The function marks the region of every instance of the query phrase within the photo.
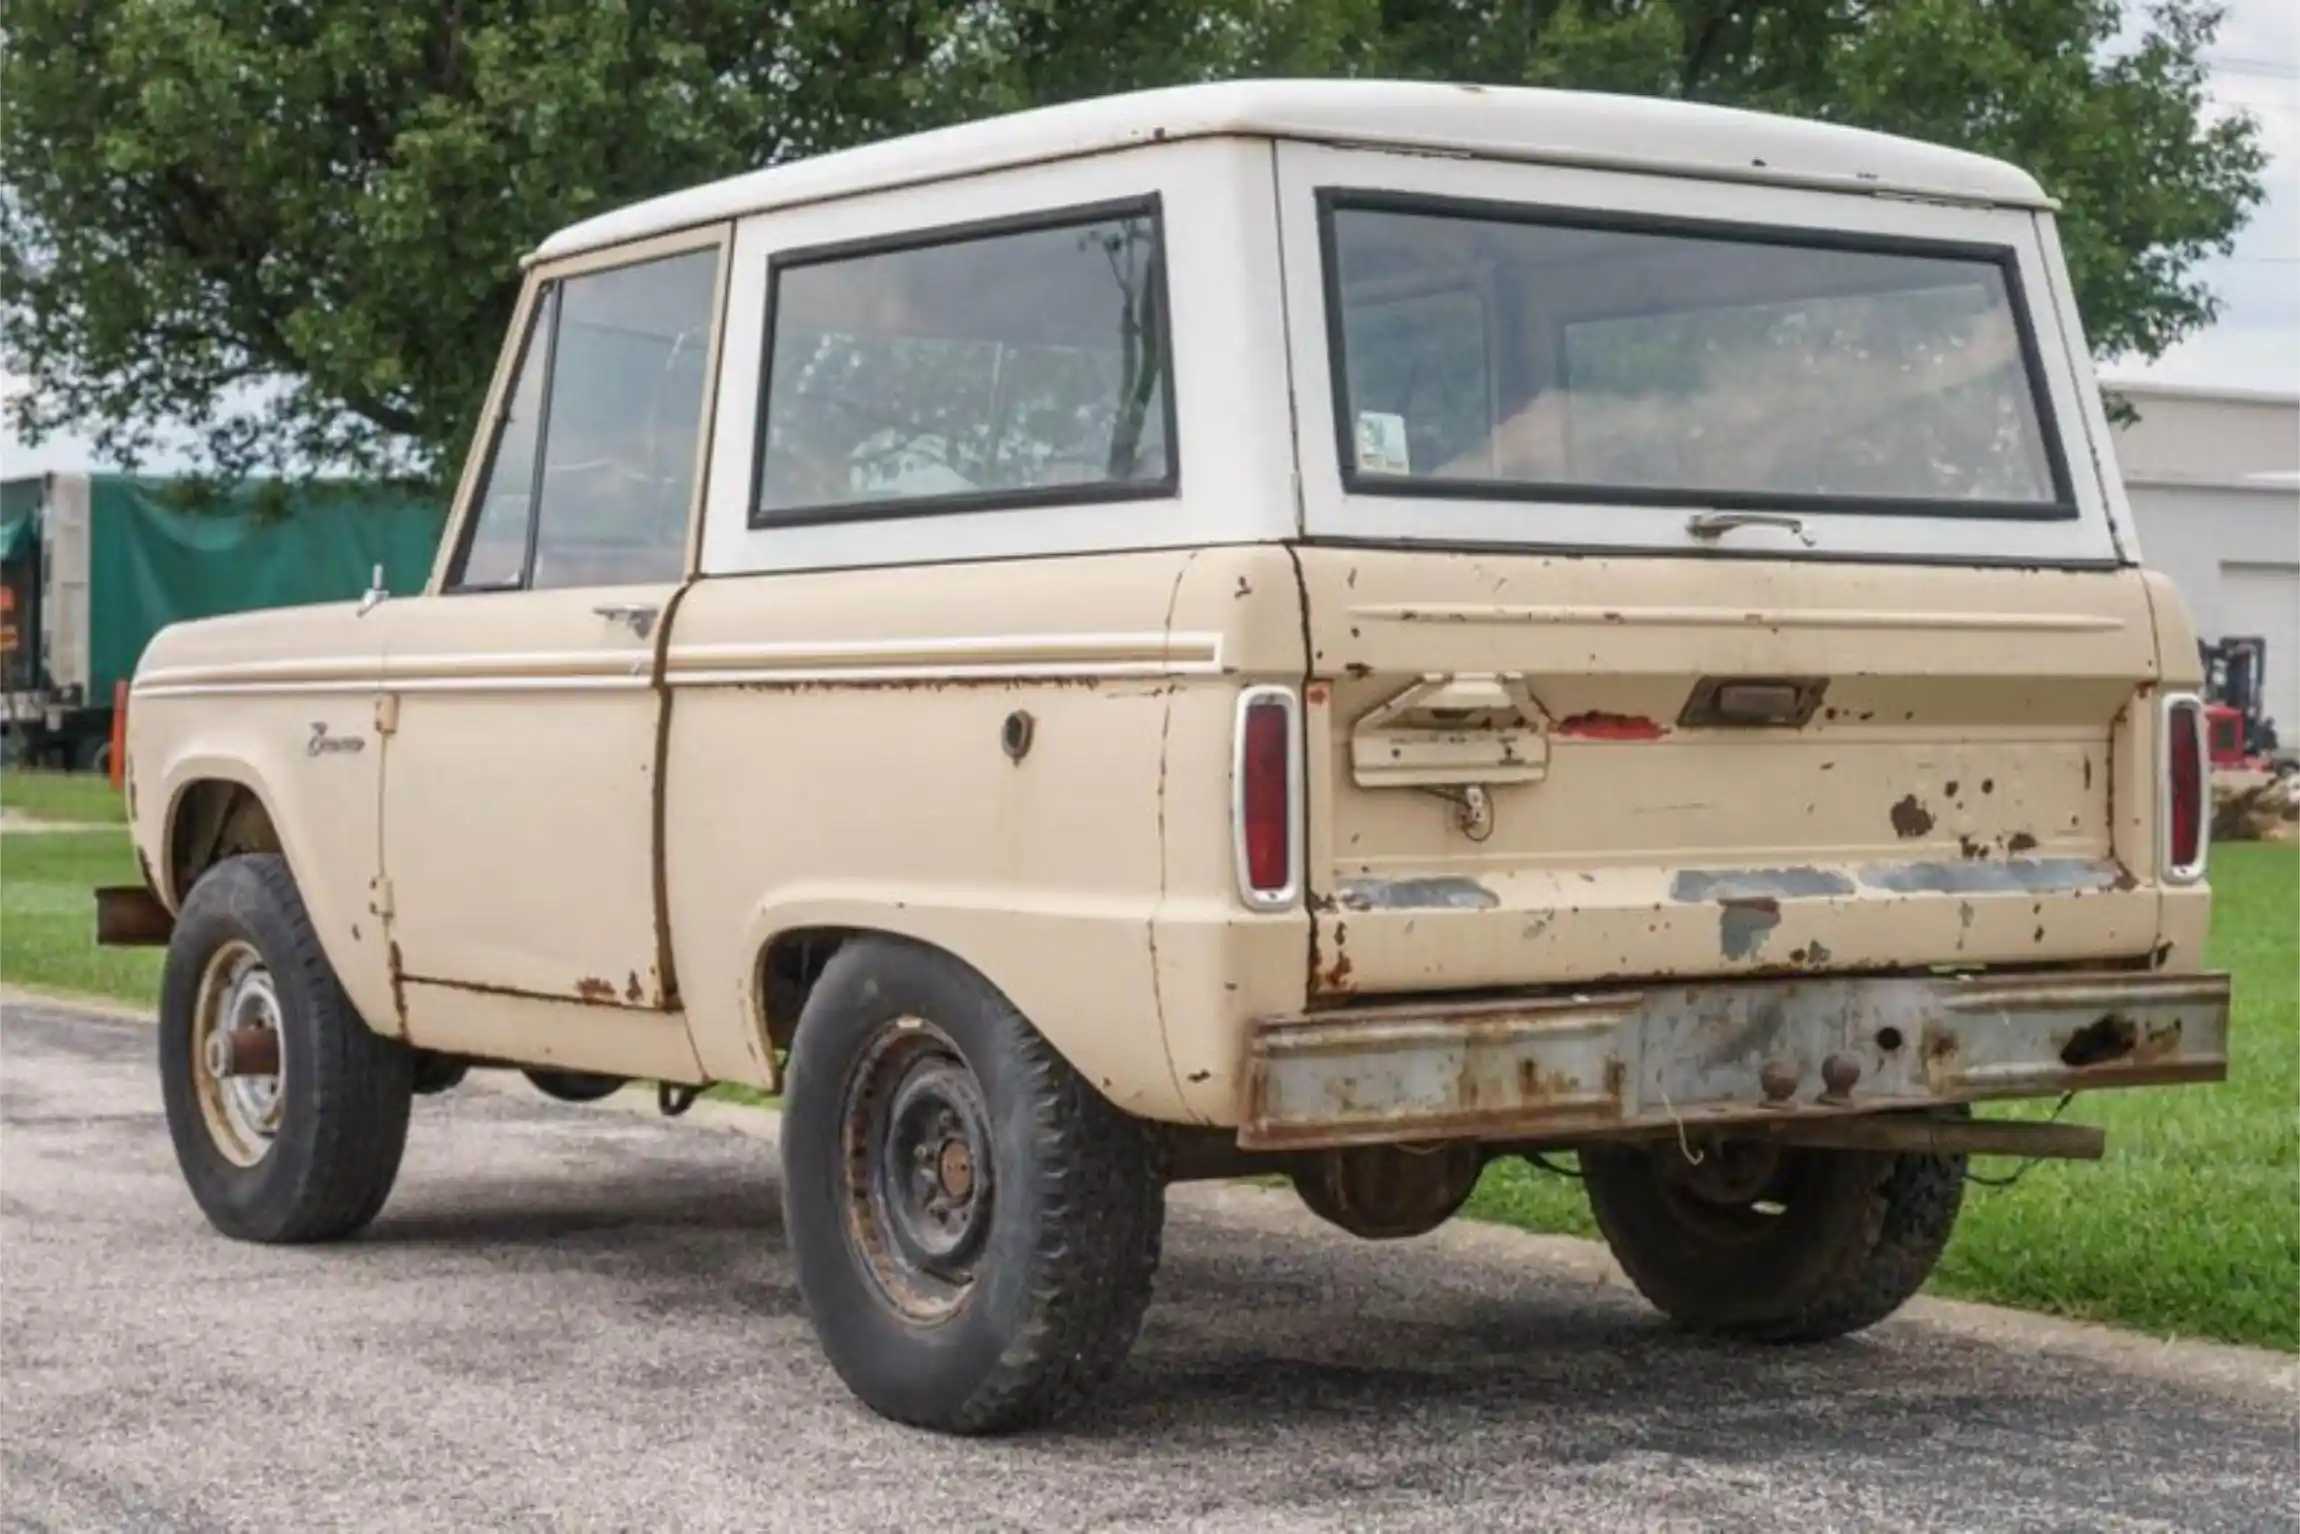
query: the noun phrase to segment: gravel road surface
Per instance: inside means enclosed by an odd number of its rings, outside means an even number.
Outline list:
[[[1784,1352],[1711,1345],[1672,1335],[1584,1245],[1460,1225],[1418,1242],[1368,1246],[1309,1222],[1284,1195],[1240,1188],[1177,1191],[1157,1303],[1127,1372],[1091,1420],[1061,1432],[978,1444],[894,1429],[856,1406],[820,1359],[799,1309],[779,1224],[772,1143],[724,1127],[732,1108],[679,1123],[471,1087],[421,1103],[398,1192],[364,1238],[330,1249],[258,1249],[214,1236],[181,1189],[162,1120],[148,1028],[19,1001],[0,1024],[0,1520],[24,1529],[638,1528],[891,1529],[2060,1529],[2300,1529],[2300,1454],[2291,1368],[2262,1354],[2158,1345],[1930,1303],[1846,1344]]]

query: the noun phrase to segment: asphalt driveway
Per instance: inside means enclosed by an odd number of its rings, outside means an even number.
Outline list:
[[[421,1103],[398,1192],[367,1236],[334,1249],[260,1249],[211,1234],[179,1184],[160,1111],[148,1029],[12,1002],[0,1024],[0,1513],[9,1528],[212,1528],[1363,1529],[2300,1529],[2300,1436],[2290,1367],[2236,1350],[2166,1349],[1931,1306],[1846,1343],[1782,1353],[1691,1342],[1662,1327],[1583,1246],[1467,1227],[1380,1247],[1328,1232],[1263,1190],[1178,1192],[1157,1303],[1128,1370],[1092,1420],[1057,1433],[986,1443],[949,1442],[889,1426],[857,1407],[822,1362],[800,1313],[779,1226],[772,1145],[754,1135],[471,1088]]]

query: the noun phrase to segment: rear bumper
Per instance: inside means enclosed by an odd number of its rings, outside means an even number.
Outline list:
[[[1736,982],[1494,1002],[1388,1006],[1261,1020],[1252,1031],[1238,1144],[1251,1150],[1447,1139],[1565,1142],[1661,1131],[2116,1087],[2224,1080],[2230,987],[2226,974],[2069,973]]]

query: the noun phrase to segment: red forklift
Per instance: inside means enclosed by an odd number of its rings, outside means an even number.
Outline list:
[[[2213,770],[2262,771],[2281,778],[2300,771],[2300,753],[2280,746],[2274,722],[2263,713],[2262,700],[2266,645],[2260,637],[2227,637],[2214,642],[2199,642],[2204,675],[2209,762]]]

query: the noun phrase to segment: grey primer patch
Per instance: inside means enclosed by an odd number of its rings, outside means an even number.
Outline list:
[[[1745,899],[1768,896],[1789,898],[1854,894],[1854,881],[1844,873],[1808,867],[1772,869],[1681,870],[1672,878],[1671,899],[1682,902]]]
[[[1969,893],[2012,892],[2047,893],[2114,888],[2122,875],[2121,867],[2113,861],[2067,858],[1993,861],[1968,860],[1951,862],[1931,861],[1865,865],[1860,871],[1861,882],[1868,887],[1899,893]]]
[[[1781,919],[1777,900],[1767,897],[1741,899],[1728,899],[1722,902],[1720,921],[1720,950],[1725,959],[1736,960],[1751,957],[1761,948]]]
[[[1365,878],[1342,881],[1337,895],[1342,906],[1355,910],[1437,909],[1490,909],[1501,904],[1498,896],[1473,880],[1461,876],[1388,880]]]

